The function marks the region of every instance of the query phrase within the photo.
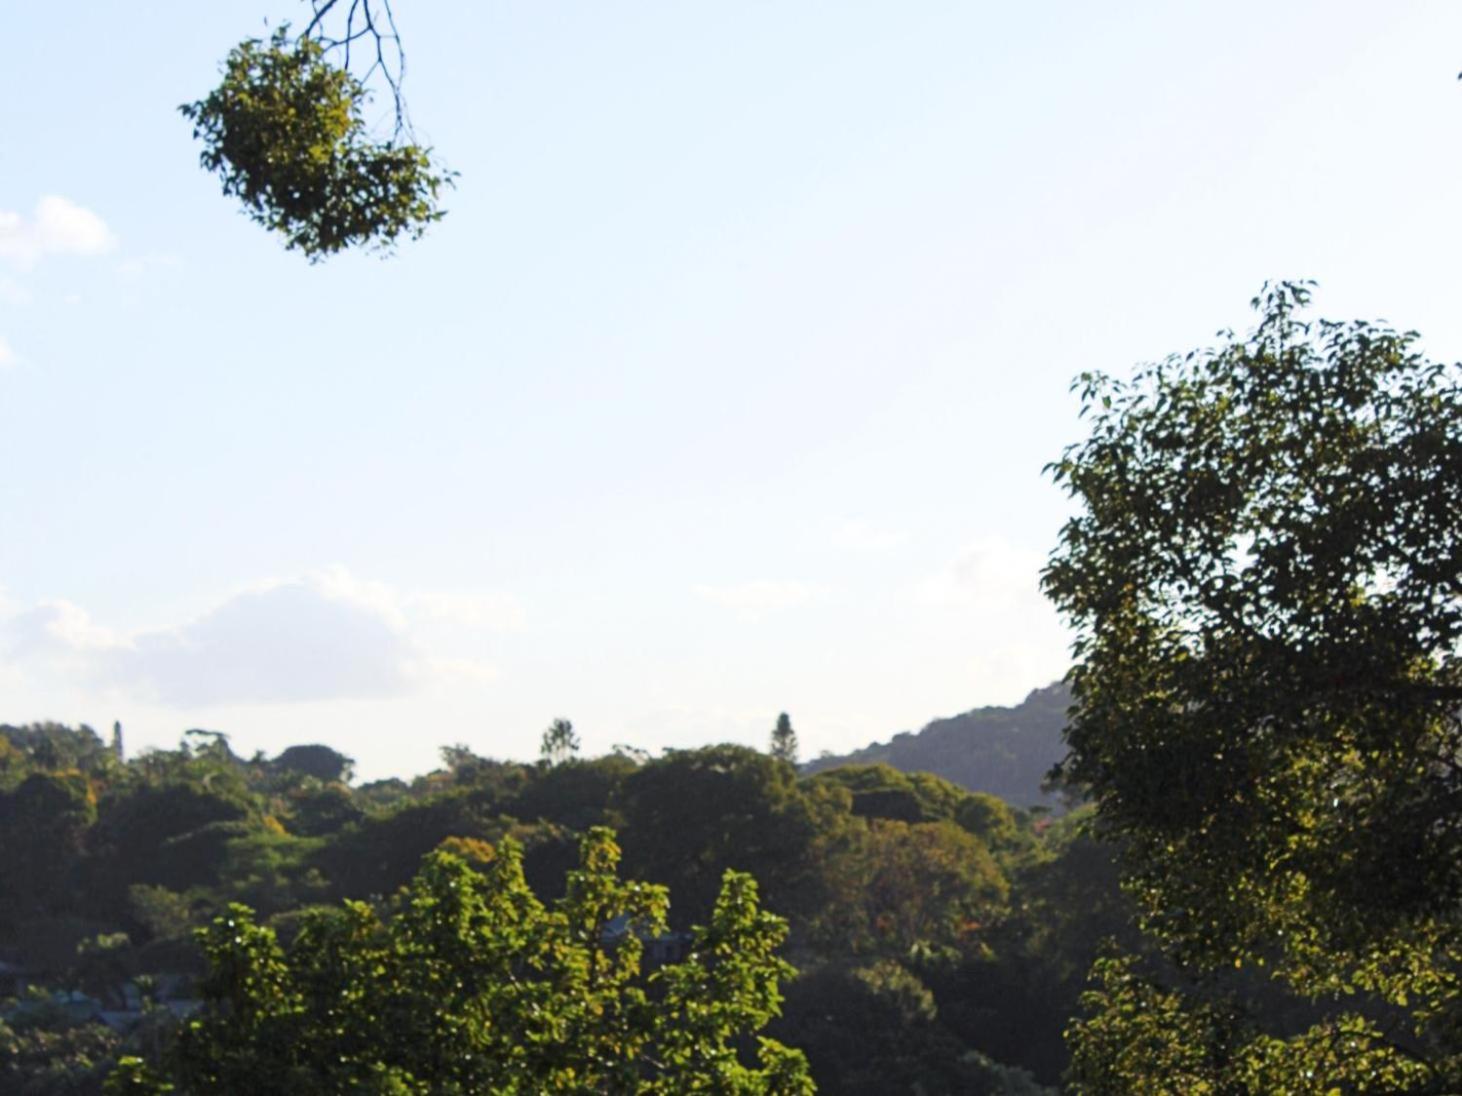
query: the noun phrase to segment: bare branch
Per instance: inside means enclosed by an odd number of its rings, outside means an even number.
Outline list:
[[[301,37],[310,37],[318,27],[323,19],[337,4],[339,0],[313,0],[313,17]]]
[[[393,113],[393,135],[398,138],[413,136],[402,88],[406,66],[406,59],[390,0],[311,0],[312,17],[300,37],[314,38],[325,51],[339,53],[341,67],[350,73],[355,56],[354,44],[363,40],[371,43],[369,62],[361,73],[352,73],[363,84],[368,84],[378,74],[390,90]]]

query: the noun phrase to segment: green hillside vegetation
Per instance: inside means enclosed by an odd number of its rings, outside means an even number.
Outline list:
[[[884,764],[908,773],[932,773],[967,790],[988,793],[1020,807],[1060,807],[1061,797],[1045,788],[1047,775],[1066,753],[1062,737],[1071,693],[1059,683],[1032,691],[1021,704],[1013,707],[985,707],[929,723],[917,733],[902,732],[886,743],[875,743],[845,755],[824,755],[804,765],[804,772],[816,773],[847,765]]]
[[[708,933],[758,930],[763,945],[747,976],[762,989],[714,1007],[724,1024],[693,1068],[742,1072],[742,1091],[797,1091],[799,1051],[822,1092],[1030,1093],[1058,1082],[1067,1060],[1060,1037],[1102,933],[1122,921],[1122,902],[1104,854],[1060,824],[933,776],[873,765],[802,776],[789,762],[739,746],[714,746],[641,761],[621,754],[549,765],[495,761],[449,746],[440,769],[411,781],[347,784],[351,760],[324,746],[295,746],[275,758],[234,756],[224,736],[190,733],[178,747],[121,761],[90,728],[0,727],[0,1058],[0,1091],[22,1093],[97,1093],[110,1073],[114,1091],[156,1091],[148,1077],[171,1076],[181,1092],[240,1091],[238,1076],[290,1077],[269,1091],[353,1091],[342,1078],[363,1091],[481,1091],[482,1077],[512,1077],[524,1093],[556,1075],[561,1091],[694,1091],[657,1015],[673,991],[714,1001],[714,967],[695,973]],[[391,965],[421,950],[402,936],[410,909],[439,899],[443,878],[453,877],[486,911],[514,903],[523,932],[509,941],[491,915],[454,945],[467,963],[527,963],[549,987],[565,1032],[583,1015],[620,1016],[599,1035],[620,1048],[660,1046],[634,1087],[548,1053],[510,1065],[498,1028],[480,1029],[472,1017],[509,1015],[502,1000],[440,996]],[[569,990],[603,932],[647,894],[655,897],[636,934],[644,954],[592,999]],[[421,1011],[441,1013],[440,1056],[471,1052],[482,1073],[431,1074],[415,1039],[394,1043],[390,1032]],[[309,994],[373,963],[379,978],[351,989],[347,1012],[321,1014]],[[325,1034],[371,1025],[381,1029],[341,1053]],[[610,895],[589,913],[573,903],[588,880]],[[258,1014],[254,1036],[220,1017]],[[752,1034],[774,1041],[760,1058]]]

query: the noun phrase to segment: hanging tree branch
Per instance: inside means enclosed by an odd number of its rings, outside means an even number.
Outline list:
[[[301,250],[312,261],[356,245],[389,251],[402,234],[415,239],[444,215],[438,196],[454,179],[414,137],[402,92],[406,59],[390,0],[311,0],[311,18],[300,36],[292,37],[284,24],[266,40],[247,39],[232,50],[224,62],[222,83],[204,99],[180,107],[204,146],[199,159],[206,170],[219,174],[225,195],[238,197],[253,221],[285,235],[287,248]],[[363,113],[377,75],[390,90],[395,123],[389,139],[374,137]]]

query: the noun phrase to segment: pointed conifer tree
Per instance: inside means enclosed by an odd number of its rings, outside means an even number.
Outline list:
[[[797,763],[798,747],[797,736],[791,724],[789,715],[784,712],[779,715],[771,735],[770,754],[777,759],[786,761],[794,765]]]

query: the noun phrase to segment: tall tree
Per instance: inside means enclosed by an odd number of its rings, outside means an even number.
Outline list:
[[[1412,334],[1376,324],[1305,319],[1309,287],[1280,283],[1254,301],[1260,321],[1251,333],[1141,369],[1129,383],[1085,373],[1076,381],[1092,433],[1053,466],[1055,478],[1080,503],[1044,576],[1045,588],[1077,630],[1067,775],[1096,799],[1100,828],[1125,848],[1127,876],[1151,930],[1183,971],[1263,970],[1282,988],[1314,1002],[1315,1024],[1297,1034],[1264,1030],[1235,1000],[1185,1011],[1184,997],[1115,959],[1090,1003],[1097,1015],[1076,1029],[1078,1091],[1443,1092],[1462,1087],[1462,426],[1462,369],[1424,359]],[[1155,1026],[1173,1043],[1159,1053]]]
[[[772,756],[795,765],[798,757],[798,743],[796,733],[792,726],[789,715],[784,712],[779,715],[775,726],[771,734],[770,751]]]
[[[559,718],[554,720],[542,734],[540,752],[543,761],[551,766],[560,764],[573,758],[580,750],[580,742],[571,722],[565,719]]]

